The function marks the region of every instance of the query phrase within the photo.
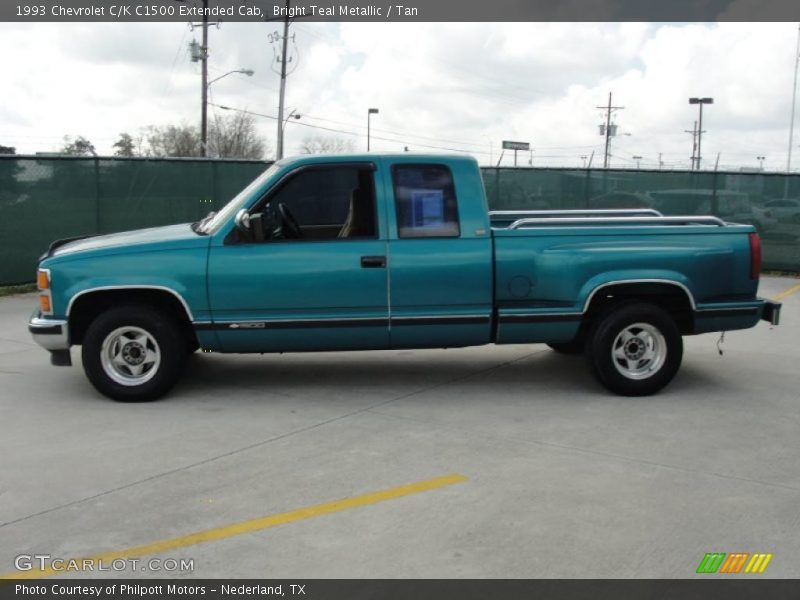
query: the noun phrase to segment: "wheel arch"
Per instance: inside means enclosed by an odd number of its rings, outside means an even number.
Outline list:
[[[586,297],[583,306],[584,322],[589,323],[611,306],[623,302],[636,300],[655,304],[664,310],[674,318],[682,334],[691,334],[694,328],[694,316],[696,305],[694,297],[687,285],[681,282],[671,279],[651,278],[653,279],[626,279],[606,281],[593,287]]]
[[[181,326],[181,330],[189,341],[197,341],[192,326],[193,316],[190,308],[184,298],[173,289],[161,286],[105,286],[83,290],[70,299],[66,312],[69,330],[70,344],[81,344],[85,333],[92,321],[105,310],[123,304],[141,304],[161,311],[177,320]]]

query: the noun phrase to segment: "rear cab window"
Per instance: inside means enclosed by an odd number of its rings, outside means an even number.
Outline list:
[[[452,173],[447,166],[438,164],[401,164],[392,166],[392,174],[398,233],[398,238],[459,237],[460,232],[457,201]]]

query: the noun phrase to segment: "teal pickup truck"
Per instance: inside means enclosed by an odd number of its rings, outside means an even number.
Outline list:
[[[781,305],[757,297],[762,248],[753,226],[727,223],[710,216],[663,216],[655,209],[489,212],[478,163],[468,157],[365,154],[297,157],[276,162],[224,207],[199,222],[54,242],[39,263],[39,306],[28,324],[34,339],[51,353],[52,364],[71,365],[70,346],[82,345],[82,363],[89,380],[101,393],[120,401],[152,400],[165,394],[179,378],[186,356],[200,348],[210,352],[245,353],[456,347],[477,345],[545,343],[566,354],[585,352],[598,380],[609,390],[623,395],[649,395],[664,387],[676,374],[682,359],[682,335],[753,327],[762,319],[777,325]]]

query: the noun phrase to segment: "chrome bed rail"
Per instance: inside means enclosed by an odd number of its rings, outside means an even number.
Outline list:
[[[650,208],[633,208],[629,209],[569,209],[561,210],[557,209],[535,210],[503,210],[489,211],[490,218],[495,217],[551,217],[562,216],[566,217],[589,216],[623,216],[628,215],[632,216],[639,215],[664,216],[658,210]]]
[[[506,228],[513,229],[527,228],[532,226],[563,225],[592,225],[601,227],[621,225],[625,226],[648,225],[712,225],[723,227],[727,224],[717,217],[713,216],[610,216],[587,217],[557,217],[525,218],[517,219]]]

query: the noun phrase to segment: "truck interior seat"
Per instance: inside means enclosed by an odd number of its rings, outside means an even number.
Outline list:
[[[369,193],[359,186],[352,191],[349,206],[348,215],[346,220],[338,234],[339,238],[371,237],[375,235],[375,225],[374,202]]]

